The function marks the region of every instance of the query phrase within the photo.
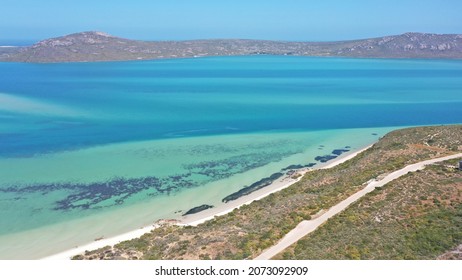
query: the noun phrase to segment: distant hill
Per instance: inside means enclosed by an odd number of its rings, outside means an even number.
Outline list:
[[[151,42],[131,40],[115,37],[105,33],[92,31],[73,34],[61,37],[44,40],[28,47],[0,48],[0,61],[25,62],[75,62],[137,60],[212,56],[256,55],[260,54],[306,56],[325,56],[369,58],[445,58],[449,59],[462,58],[462,35],[450,34],[446,35],[419,33],[407,33],[400,35],[361,40],[330,42],[290,42],[278,41],[225,39],[221,40],[162,41],[155,41]]]

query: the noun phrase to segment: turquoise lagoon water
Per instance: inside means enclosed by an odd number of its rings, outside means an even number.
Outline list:
[[[189,209],[202,204],[219,205],[224,197],[291,165],[322,164],[317,157],[328,155],[339,149],[353,151],[371,143],[396,127],[462,123],[462,60],[397,60],[251,56],[127,62],[47,64],[0,63],[0,258],[38,258],[89,242],[101,236],[107,237],[150,224],[161,218],[176,218]]]

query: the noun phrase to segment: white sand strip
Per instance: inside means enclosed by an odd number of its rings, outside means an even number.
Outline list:
[[[259,200],[271,194],[286,188],[301,180],[304,174],[312,169],[303,169],[298,171],[302,176],[296,179],[292,179],[289,175],[277,180],[270,185],[240,198],[200,212],[195,214],[185,216],[182,220],[176,223],[181,226],[195,226],[219,216],[227,214],[240,207],[249,204],[254,201]],[[144,234],[150,232],[160,225],[156,224],[151,226],[148,226],[106,239],[106,238],[56,254],[43,258],[45,260],[68,260],[74,256],[89,251],[95,250],[107,246],[113,246],[121,242],[133,239],[138,238]],[[347,153],[316,169],[320,169],[331,168],[344,162],[354,157],[358,154],[373,146],[371,145],[352,153]]]
[[[73,256],[84,253],[86,250],[90,251],[105,247],[106,246],[112,246],[119,243],[123,241],[129,240],[140,237],[144,234],[149,232],[156,228],[156,225],[145,227],[131,231],[127,233],[115,236],[110,238],[98,240],[86,245],[74,248],[54,255],[43,258],[45,260],[70,260]]]
[[[266,260],[270,259],[308,234],[314,231],[322,224],[345,209],[350,205],[368,193],[372,191],[377,187],[380,187],[410,172],[422,169],[427,165],[443,161],[462,157],[462,153],[424,161],[414,164],[409,165],[399,170],[389,174],[381,180],[377,181],[373,180],[369,182],[367,186],[331,208],[326,212],[320,216],[312,220],[303,221],[287,234],[275,245],[271,247],[255,258],[257,260]]]

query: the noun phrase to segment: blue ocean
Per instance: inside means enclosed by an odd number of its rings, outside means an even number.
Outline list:
[[[240,57],[217,57],[123,62],[42,64],[0,63],[0,258],[38,258],[87,243],[102,236],[107,237],[148,225],[161,218],[178,218],[189,209],[204,204],[218,207],[226,196],[291,166],[319,167],[328,162],[319,159],[327,155],[338,156],[332,151],[353,152],[376,141],[389,131],[402,127],[462,123],[462,60],[432,60],[320,58],[280,56],[244,56]]]

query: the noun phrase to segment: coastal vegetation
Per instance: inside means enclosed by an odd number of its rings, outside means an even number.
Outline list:
[[[281,191],[197,226],[164,225],[139,238],[75,256],[74,259],[251,259],[274,244],[303,220],[309,220],[364,187],[369,180],[383,176],[404,166],[424,160],[452,154],[462,151],[462,125],[448,126],[420,127],[397,130],[388,134],[370,148],[352,159],[330,169],[321,169],[309,172],[297,183]],[[324,255],[316,257],[307,254],[309,242],[303,241],[282,254],[281,258],[339,258],[434,258],[456,246],[461,240],[460,216],[461,212],[461,174],[444,165],[436,165],[414,174],[410,174],[393,183],[400,187],[393,188],[388,185],[368,195],[357,203],[370,206],[367,211],[378,209],[385,212],[378,216],[349,209],[334,219],[340,221],[332,226],[330,221],[320,229],[322,233],[315,232],[320,251],[325,250]],[[356,238],[357,243],[348,241],[355,233],[347,233],[340,230],[333,235],[332,242],[343,240],[336,247],[338,251],[347,250],[344,255],[327,250],[329,242],[324,240],[334,229],[326,230],[326,226],[341,227],[345,223],[366,223],[370,226],[365,228],[363,235],[367,235],[366,229],[374,231],[373,238]],[[401,233],[375,227],[377,218],[385,225],[389,219],[395,227],[405,227],[408,239],[403,239]],[[382,243],[393,252],[392,240],[399,240],[401,248],[392,254],[378,253],[373,250],[386,251],[379,246],[387,237],[390,241]],[[402,223],[402,219],[409,219],[409,224]],[[446,232],[440,233],[440,228],[447,228]],[[421,231],[430,224],[429,231]]]
[[[458,159],[427,166],[424,170],[410,173],[372,192],[338,215],[328,221],[313,233],[308,235],[276,257],[278,259],[435,259],[447,250],[452,248],[462,243],[462,172],[454,167]]]

